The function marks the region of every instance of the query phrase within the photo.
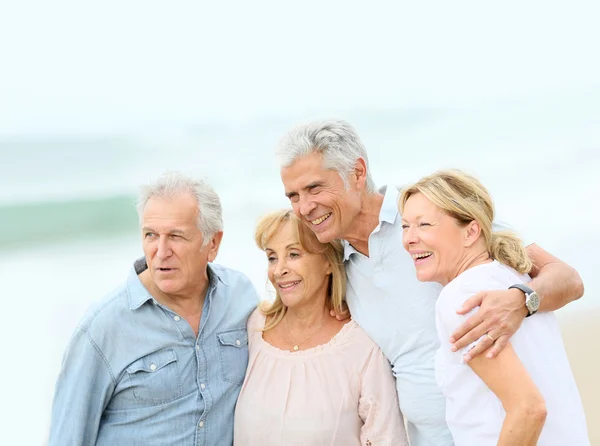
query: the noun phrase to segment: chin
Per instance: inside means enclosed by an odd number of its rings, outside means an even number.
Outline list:
[[[425,271],[417,271],[417,279],[422,282],[431,282],[435,281],[435,280],[431,274],[429,274]]]

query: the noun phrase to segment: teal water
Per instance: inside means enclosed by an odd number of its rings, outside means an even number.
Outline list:
[[[287,116],[253,121],[145,129],[128,135],[73,135],[0,138],[0,275],[5,305],[1,336],[6,339],[20,338],[19,342],[6,343],[4,355],[18,362],[20,367],[6,371],[3,381],[11,383],[24,380],[33,384],[8,393],[8,405],[17,416],[0,438],[19,438],[22,445],[42,445],[47,430],[54,383],[65,345],[85,309],[123,281],[133,260],[142,254],[134,205],[137,188],[166,170],[178,170],[208,178],[222,198],[226,233],[217,261],[247,273],[263,297],[267,297],[265,256],[254,246],[252,235],[258,216],[272,209],[287,206],[272,149],[283,131],[306,116]],[[600,305],[596,253],[600,247],[600,208],[596,205],[600,185],[600,89],[569,97],[537,98],[514,102],[497,102],[459,110],[385,110],[342,114],[357,128],[367,148],[374,177],[379,184],[404,184],[440,168],[458,167],[478,175],[493,194],[499,215],[524,235],[577,269],[585,281],[586,296],[563,311],[575,311]]]
[[[14,250],[49,244],[68,243],[85,240],[111,238],[125,234],[137,234],[137,215],[135,211],[135,196],[114,196],[105,198],[37,202],[0,206],[0,250]]]

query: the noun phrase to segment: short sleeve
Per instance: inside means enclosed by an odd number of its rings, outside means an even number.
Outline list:
[[[450,350],[450,344],[449,339],[451,334],[472,316],[480,307],[475,308],[468,313],[463,315],[455,313],[462,305],[467,300],[478,292],[485,289],[485,287],[478,288],[472,285],[466,284],[458,285],[444,288],[440,294],[438,303],[436,307],[436,316],[440,333],[441,347]],[[463,356],[476,346],[485,337],[483,336],[477,340],[465,347],[452,354],[455,363],[464,363]]]

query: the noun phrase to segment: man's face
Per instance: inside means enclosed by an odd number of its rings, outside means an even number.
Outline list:
[[[213,261],[217,254],[220,236],[216,236],[203,248],[203,235],[196,225],[198,209],[195,199],[189,194],[183,194],[168,200],[157,198],[151,198],[147,203],[144,209],[142,221],[142,231],[143,247],[149,273],[153,282],[160,291],[168,295],[193,295],[206,284],[206,270],[208,262]]]
[[[322,155],[316,152],[297,160],[289,166],[281,169],[281,176],[285,189],[286,196],[290,199],[294,212],[299,219],[312,230],[321,243],[326,243],[336,239],[342,239],[352,228],[353,220],[360,211],[361,205],[360,186],[365,183],[352,173],[348,179],[349,187],[347,191],[344,183],[338,172],[322,168]]]

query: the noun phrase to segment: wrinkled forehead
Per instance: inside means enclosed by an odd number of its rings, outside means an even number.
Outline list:
[[[197,204],[193,198],[186,195],[167,199],[155,197],[149,199],[144,208],[142,215],[142,225],[152,224],[166,226],[195,226],[197,221],[198,213],[198,208]]]

